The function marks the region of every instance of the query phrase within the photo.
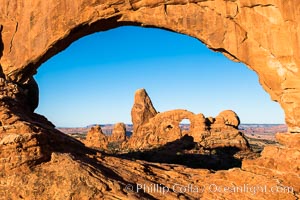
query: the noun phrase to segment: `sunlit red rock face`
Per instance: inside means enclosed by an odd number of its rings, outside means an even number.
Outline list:
[[[283,2],[278,0],[237,0],[233,1],[213,0],[196,0],[187,2],[179,0],[168,2],[139,0],[134,2],[118,0],[111,1],[105,0],[96,0],[92,1],[86,0],[54,0],[46,1],[36,0],[32,1],[18,0],[0,0],[0,64],[6,80],[12,81],[20,85],[26,83],[35,73],[40,64],[66,47],[71,43],[84,35],[98,31],[108,30],[125,24],[163,28],[196,37],[213,50],[222,52],[232,60],[243,62],[258,74],[261,85],[270,94],[272,99],[279,102],[286,114],[286,121],[291,132],[300,132],[300,103],[299,94],[300,82],[299,78],[300,74],[299,67],[300,62],[299,49],[299,32],[300,6],[297,0],[287,0]]]
[[[156,113],[155,109],[145,89],[140,89],[135,93],[134,104],[131,113],[134,129],[132,135],[125,146],[132,149],[150,149],[154,147],[161,146],[173,141],[178,140],[186,134],[193,137],[194,142],[199,143],[203,148],[234,147],[244,150],[249,148],[248,142],[243,135],[238,129],[238,126],[240,122],[238,117],[235,112],[228,110],[222,112],[215,118],[207,118],[202,114],[195,114],[189,111],[180,109],[168,111],[160,113]],[[180,125],[181,121],[185,119],[190,120],[190,125],[189,130],[181,130]]]
[[[131,116],[133,125],[133,132],[137,133],[141,131],[139,129],[141,125],[146,123],[157,114],[157,112],[152,104],[152,102],[145,89],[140,89],[136,91],[134,98],[134,104],[131,112]]]
[[[101,128],[100,125],[98,125],[91,127],[91,128],[87,134],[85,142],[84,142],[86,146],[92,147],[92,146],[105,149],[107,148],[108,141],[108,137],[103,133]]]
[[[118,123],[115,125],[111,136],[106,136],[102,131],[99,125],[92,127],[88,133],[85,142],[86,146],[100,148],[106,150],[111,148],[110,144],[116,147],[116,145],[121,149],[141,150],[152,149],[155,147],[161,147],[170,142],[174,142],[175,140],[179,140],[186,135],[193,137],[193,141],[201,146],[201,147],[209,149],[227,147],[235,147],[241,150],[245,150],[249,149],[248,141],[238,129],[239,119],[235,112],[228,110],[222,112],[215,118],[205,118],[203,114],[195,114],[189,111],[180,109],[158,113],[155,109],[150,98],[145,89],[140,89],[136,91],[134,98],[134,104],[131,111],[131,115],[133,124],[133,134],[127,141],[126,134],[126,128],[124,123]],[[189,130],[182,130],[180,127],[180,122],[185,119],[187,119],[191,122]]]
[[[47,1],[37,0],[0,0],[0,64],[1,68],[0,79],[0,170],[0,197],[4,199],[151,199],[279,199],[299,199],[299,159],[299,134],[281,134],[277,137],[282,145],[266,147],[259,159],[243,162],[242,169],[235,169],[213,173],[204,169],[192,169],[177,165],[153,164],[140,161],[131,161],[103,155],[86,147],[81,143],[55,130],[54,126],[43,117],[32,113],[38,102],[38,89],[32,77],[42,63],[82,36],[98,31],[108,30],[123,25],[132,25],[158,27],[189,35],[199,39],[211,49],[221,52],[233,60],[243,62],[257,73],[261,84],[274,100],[284,109],[289,132],[300,133],[300,101],[299,97],[300,79],[299,33],[300,7],[298,0],[281,1],[277,0],[237,0],[233,1],[213,0],[186,1],[178,0],[164,2],[148,0],[134,1],[110,0],[51,0]],[[203,182],[207,190],[183,194],[173,189],[167,194],[148,192],[130,192],[125,188],[130,184],[153,184],[154,182],[171,188],[176,184],[185,185],[194,184],[200,187]],[[293,193],[271,192],[247,193],[211,192],[207,189],[211,183],[224,187],[249,185],[255,186],[259,184],[268,189],[276,187],[293,186]]]
[[[126,125],[123,123],[116,123],[113,128],[112,134],[110,138],[111,141],[116,142],[122,142],[126,141],[127,137],[126,136]]]
[[[92,147],[104,150],[111,149],[117,149],[122,148],[122,144],[126,142],[127,141],[126,132],[126,125],[123,123],[116,123],[113,128],[112,135],[109,136],[104,134],[99,124],[92,127],[91,128],[88,132],[85,140],[84,141],[85,145],[89,147]]]

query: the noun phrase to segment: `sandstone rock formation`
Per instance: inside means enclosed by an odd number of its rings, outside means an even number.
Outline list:
[[[117,142],[124,142],[126,139],[126,125],[123,123],[116,123],[114,126],[112,133],[113,134],[109,137],[110,139],[110,141]]]
[[[226,110],[219,113],[219,115],[213,121],[213,127],[211,127],[217,129],[219,125],[221,128],[225,126],[232,126],[234,128],[238,128],[240,122],[239,118],[236,113],[230,110]]]
[[[91,128],[87,134],[84,144],[89,147],[96,147],[100,148],[105,149],[107,148],[108,140],[107,136],[103,133],[100,125],[98,125],[91,127]]]
[[[299,6],[297,0],[287,0],[284,4],[280,1],[273,0],[263,1],[256,0],[252,1],[241,0],[231,1],[216,0],[210,1],[193,1],[188,3],[177,0],[170,2],[147,1],[143,0],[135,2],[119,1],[90,1],[84,0],[80,1],[62,0],[45,1],[37,0],[28,2],[24,0],[20,1],[15,0],[9,1],[1,0],[0,17],[0,63],[5,79],[22,85],[28,82],[41,64],[79,38],[94,32],[107,30],[124,25],[136,25],[162,28],[189,35],[199,39],[211,49],[222,53],[232,60],[243,62],[258,74],[261,85],[270,94],[272,99],[280,103],[286,114],[286,121],[291,132],[300,132],[300,108],[299,92],[300,84],[299,77],[300,73],[299,66],[299,37],[298,32],[299,26]]]
[[[156,114],[154,113],[155,109],[152,104],[150,98],[144,89],[142,90],[138,90],[135,95],[135,102],[131,113],[133,121],[133,127],[135,127],[133,133],[128,142],[125,146],[132,149],[150,149],[154,147],[162,146],[168,143],[179,139],[187,134],[193,137],[195,142],[199,143],[205,148],[230,147],[236,147],[240,149],[248,149],[249,145],[242,133],[237,130],[240,122],[238,117],[235,112],[228,110],[222,112],[215,118],[207,118],[201,113],[196,115],[189,111],[180,109],[176,110],[168,111]],[[180,122],[185,119],[187,119],[191,122],[189,131],[182,131],[180,127]],[[149,106],[138,106],[143,108],[141,112],[137,105],[145,105],[144,101],[149,103],[145,104]],[[136,120],[139,119],[148,119],[146,120]]]
[[[201,114],[196,115],[190,111],[177,109],[179,110],[166,111],[158,114],[154,117],[149,119],[149,122],[141,125],[137,133],[134,131],[127,144],[128,148],[137,149],[149,149],[155,147],[162,146],[168,143],[179,139],[187,134],[193,137],[195,142],[199,143],[205,148],[230,147],[236,147],[244,150],[249,148],[249,145],[246,139],[241,132],[238,131],[237,127],[239,123],[237,115],[232,111],[224,111],[217,116],[215,122],[211,124],[206,122],[209,121]],[[180,122],[184,119],[189,119],[191,123],[190,126],[190,130],[183,132],[180,128]],[[229,113],[231,118],[223,118],[224,113]],[[236,126],[231,125],[233,122]],[[228,120],[232,120],[229,124]]]
[[[246,149],[250,148],[248,142],[244,136],[238,129],[240,122],[239,118],[235,112],[230,110],[226,110],[224,111],[223,111],[215,118],[210,117],[206,119],[207,124],[209,124],[209,129],[208,133],[203,133],[202,135],[202,139],[198,140],[201,145],[205,147],[213,148],[222,147],[236,147],[240,149]]]
[[[166,144],[180,139],[186,134],[193,137],[194,142],[198,143],[204,148],[208,149],[226,147],[235,147],[241,150],[249,149],[249,145],[246,139],[238,129],[240,121],[236,113],[230,110],[223,111],[215,118],[207,118],[201,113],[196,115],[189,111],[180,109],[157,113],[145,89],[140,89],[135,92],[134,103],[131,113],[133,122],[133,134],[127,142],[126,131],[126,127],[124,123],[119,123],[115,124],[111,136],[107,136],[103,134],[100,126],[96,126],[91,128],[86,137],[85,144],[90,147],[100,148],[105,150],[112,149],[132,149],[130,150],[151,149],[161,147]],[[182,130],[180,127],[181,120],[187,119],[191,122],[190,126],[190,130]]]
[[[284,185],[292,185],[295,191],[299,191],[300,189],[299,180],[300,182],[300,155],[299,144],[300,138],[299,134],[293,134],[279,133],[275,135],[277,139],[282,145],[276,146],[269,146],[265,147],[260,158],[253,160],[243,160],[242,170],[243,169],[256,174],[260,174],[269,177],[280,179]],[[299,193],[298,196],[299,199]]]
[[[155,164],[138,161],[131,161],[103,155],[95,150],[88,149],[81,143],[57,131],[47,119],[32,112],[38,103],[38,90],[32,77],[42,63],[65,48],[79,38],[85,35],[125,25],[136,25],[162,28],[189,35],[199,39],[212,50],[221,52],[232,60],[243,62],[257,73],[261,84],[274,101],[278,102],[284,110],[289,133],[300,133],[300,101],[299,97],[300,87],[300,61],[299,51],[300,5],[297,0],[278,1],[244,0],[227,1],[217,0],[182,1],[178,0],[163,2],[149,0],[125,1],[52,0],[48,1],[36,0],[29,1],[21,0],[0,0],[0,133],[0,198],[7,199],[133,199],[180,199],[300,199],[299,159],[299,143],[300,139],[298,134],[278,134],[278,139],[282,145],[265,148],[260,159],[244,161],[242,169],[234,169],[212,173],[208,170],[186,168],[182,166]],[[156,183],[171,187],[175,184],[183,185],[192,184],[206,187],[200,192],[189,192],[183,193],[174,189],[165,194],[146,191],[142,192],[128,192],[128,183],[135,189],[137,183],[150,185]],[[260,184],[267,189],[289,186],[293,187],[293,192],[259,192],[255,194],[248,192],[210,192],[209,187],[211,183],[223,188],[229,185],[242,186],[246,184],[254,186]],[[210,118],[211,124],[215,120]]]
[[[154,117],[157,113],[157,112],[153,106],[151,100],[148,95],[145,89],[140,89],[136,91],[134,98],[134,104],[132,108],[131,114],[133,126],[133,132],[134,132],[138,133],[139,131],[140,126],[148,122],[150,118]]]
[[[101,128],[100,125],[93,126],[89,131],[84,142],[86,146],[91,147],[97,148],[99,149],[106,150],[110,148],[121,148],[123,143],[127,140],[126,133],[126,127],[124,123],[116,123],[114,126],[111,136],[107,135],[103,133]]]

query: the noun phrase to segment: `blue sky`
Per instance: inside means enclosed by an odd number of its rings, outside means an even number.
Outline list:
[[[80,39],[65,50],[52,58],[42,65],[35,76],[40,88],[40,103],[36,112],[44,115],[58,127],[71,127],[84,126],[97,123],[98,124],[122,122],[131,123],[130,111],[133,104],[134,92],[141,87],[146,89],[156,109],[161,112],[178,108],[190,110],[195,113],[202,113],[206,116],[215,116],[223,110],[232,109],[239,115],[242,123],[284,123],[284,114],[278,103],[272,102],[269,96],[259,84],[257,75],[243,64],[233,62],[221,54],[210,50],[198,40],[189,36],[158,29],[134,27],[122,27],[93,34]]]

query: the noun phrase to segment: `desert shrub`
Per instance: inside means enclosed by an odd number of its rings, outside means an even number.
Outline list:
[[[211,155],[216,155],[217,154],[217,150],[216,149],[212,149],[211,151]]]
[[[109,143],[108,143],[107,147],[108,151],[110,151],[112,153],[116,153],[120,151],[122,142],[111,142]]]

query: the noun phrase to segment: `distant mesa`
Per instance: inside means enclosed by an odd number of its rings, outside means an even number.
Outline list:
[[[92,127],[88,133],[85,142],[87,146],[104,149],[122,149],[143,150],[161,146],[174,141],[179,140],[186,135],[191,136],[196,143],[202,147],[210,149],[214,148],[231,147],[237,148],[241,150],[245,150],[249,149],[249,144],[247,140],[244,136],[238,129],[240,122],[239,118],[235,112],[231,110],[222,111],[216,118],[210,117],[206,118],[203,114],[195,114],[187,110],[179,109],[158,113],[154,107],[150,98],[145,89],[140,89],[136,91],[134,98],[134,104],[131,111],[131,115],[133,124],[133,132],[130,138],[126,138],[126,128],[124,123],[117,123],[114,128],[112,135],[108,136],[104,135],[99,126]],[[186,119],[190,121],[189,130],[181,130],[180,125],[181,121]]]

